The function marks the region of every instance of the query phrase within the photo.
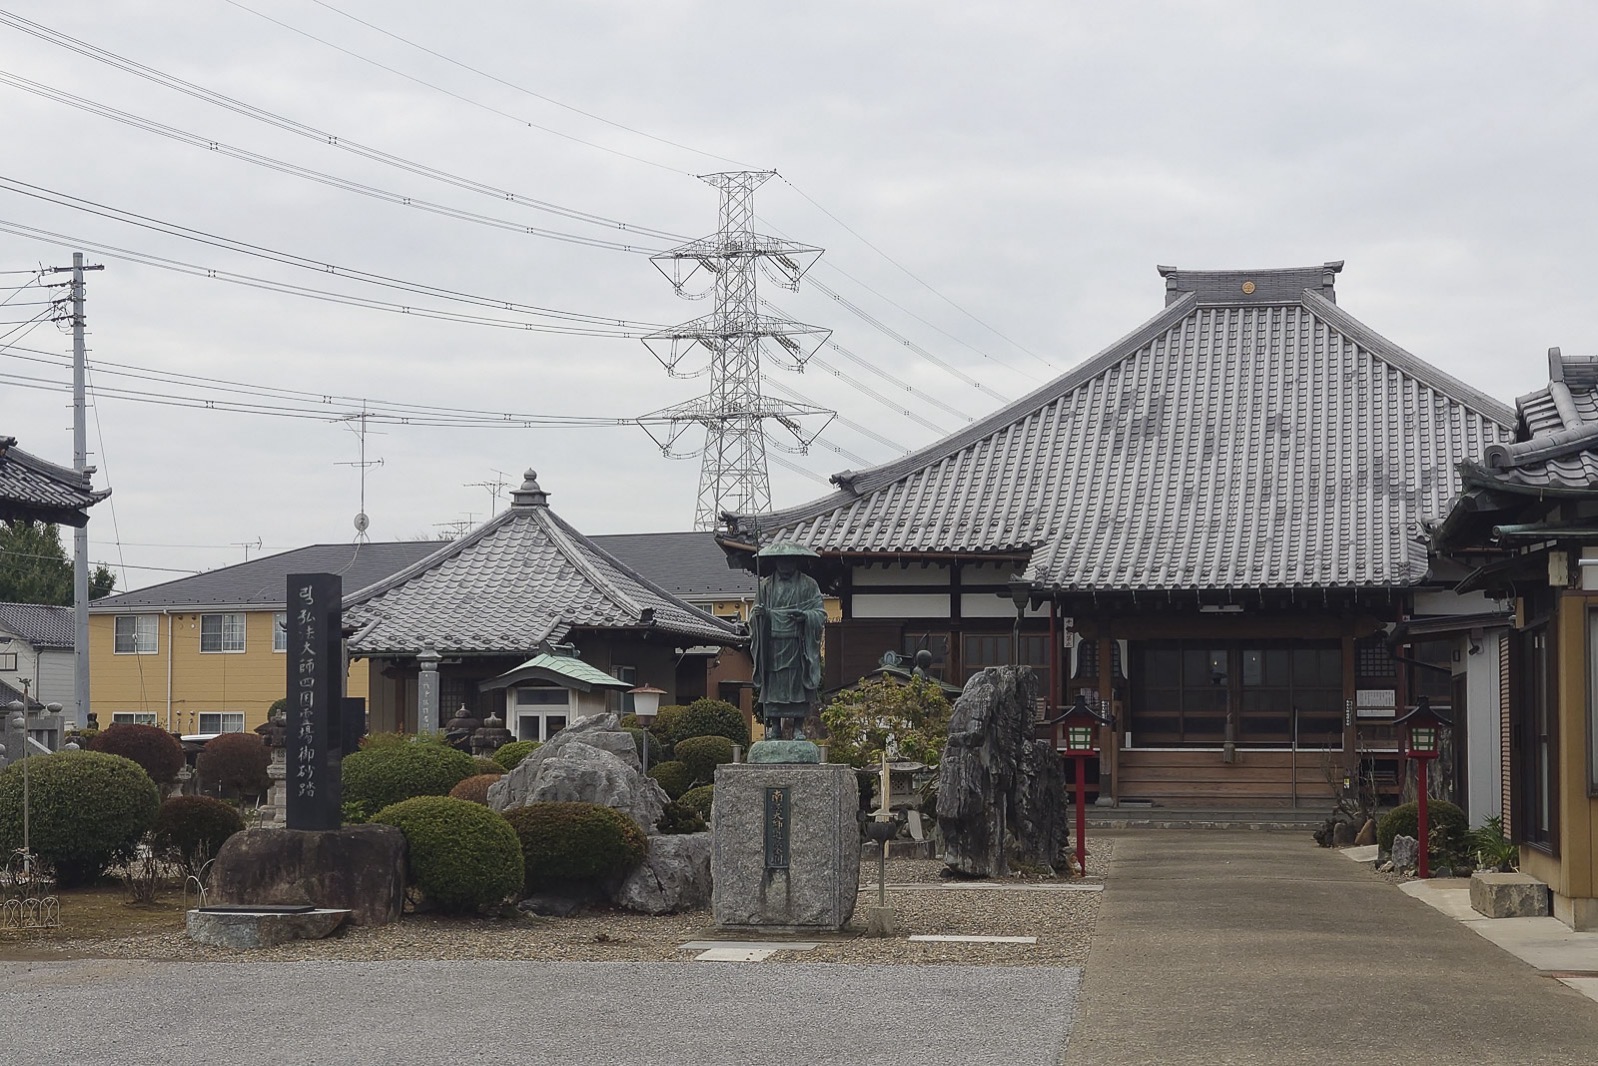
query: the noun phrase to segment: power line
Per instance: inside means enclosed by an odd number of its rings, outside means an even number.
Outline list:
[[[574,312],[479,296],[328,263],[165,221],[0,175],[0,189],[167,235],[225,250],[363,283],[474,305],[534,315],[641,331],[658,328],[655,324],[630,322],[621,318]]]
[[[613,241],[542,228],[405,195],[240,148],[53,88],[16,75],[0,72],[0,84],[5,84],[128,126],[216,154],[381,201],[457,220],[588,247],[647,255],[661,247]],[[576,217],[567,212],[559,211],[564,217]]]
[[[1052,363],[968,311],[891,256],[787,179],[783,178],[784,182],[804,199],[904,274],[970,319],[1019,350],[1029,355],[1053,369]]]
[[[694,176],[690,172],[631,153],[609,147],[542,125],[447,89],[343,47],[233,0],[223,0],[228,4],[263,19],[291,32],[307,38],[345,55],[422,86],[436,91],[467,104],[563,139],[676,174]]]
[[[547,103],[623,131],[679,149],[734,165],[742,169],[757,169],[746,163],[702,150],[625,125],[565,103],[512,82],[458,60],[349,13],[321,0],[311,1],[332,12],[450,64]]]
[[[389,153],[239,100],[176,77],[1,9],[0,22],[44,41],[161,86],[262,123],[375,162],[516,205],[553,212],[569,218],[667,240],[682,240],[679,235],[560,205],[539,198],[510,191]]]

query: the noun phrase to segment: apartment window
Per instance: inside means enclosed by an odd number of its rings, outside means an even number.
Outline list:
[[[287,647],[287,612],[275,612],[273,622],[273,637],[272,650],[276,653],[286,653]]]
[[[201,734],[240,732],[244,732],[244,714],[240,712],[200,712],[198,718],[198,730]]]
[[[119,654],[156,654],[158,650],[158,615],[118,615],[115,619],[114,653]]]
[[[155,725],[157,720],[156,714],[152,712],[115,711],[112,715],[112,724],[130,724]]]
[[[220,614],[205,614],[201,616],[200,650],[205,653],[218,652],[243,652],[245,648],[245,633],[244,616],[241,612]]]
[[[18,670],[18,653],[14,652],[0,653],[0,671],[11,671],[13,672]]]

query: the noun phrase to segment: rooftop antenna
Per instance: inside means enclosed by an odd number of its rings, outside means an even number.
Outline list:
[[[497,503],[508,483],[506,473],[495,469],[493,472],[496,477],[492,480],[487,480],[470,483],[464,483],[463,487],[476,487],[485,489],[489,492],[491,499],[491,519],[497,516]]]
[[[384,459],[366,460],[366,438],[369,431],[367,423],[371,415],[362,399],[362,409],[338,419],[357,434],[359,445],[359,460],[355,462],[337,462],[333,465],[346,465],[358,468],[360,473],[360,498],[359,509],[353,521],[357,542],[364,543],[369,541],[368,531],[369,523],[365,501],[366,473],[368,468],[384,465]]]
[[[249,553],[252,548],[258,551],[262,550],[263,546],[262,539],[259,536],[254,542],[231,542],[233,546],[241,547],[244,551],[245,558],[245,562],[249,562]]]

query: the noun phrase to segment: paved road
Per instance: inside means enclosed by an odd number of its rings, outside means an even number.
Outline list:
[[[1334,851],[1317,849],[1302,834],[1132,831],[1118,833],[1083,990],[1082,1011],[1064,1061],[1069,1066],[1136,1064],[1475,1063],[1591,1066],[1598,1061],[1598,1004],[1527,965],[1448,917],[1408,896]]]
[[[876,1066],[1055,1066],[1060,1060],[1081,971],[1063,968],[892,967],[762,963],[163,963],[94,961],[0,964],[0,1062],[100,1066],[468,1066],[478,1063],[577,1066],[819,1066],[825,1064]],[[1040,1015],[1034,1005],[1042,1000],[1056,1007]]]

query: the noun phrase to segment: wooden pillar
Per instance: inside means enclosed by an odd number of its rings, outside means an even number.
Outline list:
[[[1343,763],[1345,771],[1352,779],[1357,776],[1359,763],[1357,719],[1357,655],[1355,637],[1346,629],[1341,639],[1343,676]]]
[[[1098,638],[1098,676],[1100,705],[1103,712],[1108,713],[1113,710],[1114,695],[1113,686],[1113,663],[1114,643],[1112,638],[1104,634],[1109,630],[1106,626]],[[1121,777],[1119,769],[1120,735],[1125,723],[1118,720],[1114,728],[1106,730],[1108,743],[1100,747],[1106,753],[1110,777],[1110,794],[1113,805],[1119,806]]]

